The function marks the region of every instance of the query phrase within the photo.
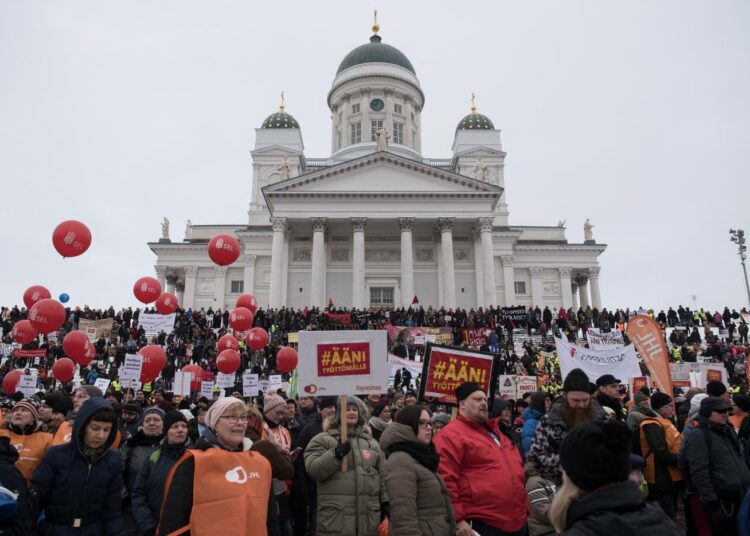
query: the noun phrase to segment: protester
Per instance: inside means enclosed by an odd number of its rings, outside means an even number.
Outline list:
[[[36,403],[28,399],[23,399],[15,404],[13,408],[10,421],[7,426],[3,425],[0,429],[0,437],[8,437],[12,445],[17,449],[19,456],[16,466],[27,481],[30,481],[33,472],[40,462],[48,448],[52,446],[53,436],[49,433],[41,431],[41,423]]]
[[[134,402],[126,402],[121,409],[121,416],[119,429],[122,436],[126,441],[137,434],[140,422],[140,415],[142,412],[142,407]]]
[[[37,532],[40,536],[93,536],[98,535],[123,536],[123,522],[121,510],[122,471],[118,453],[111,448],[117,435],[117,415],[111,405],[99,396],[82,403],[78,411],[71,441],[63,445],[52,447],[47,451],[32,477],[32,490],[36,495],[39,509],[45,511]]]
[[[234,397],[225,397],[215,402],[206,413],[205,422],[208,428],[192,449],[188,449],[172,470],[166,483],[162,513],[157,530],[157,535],[180,534],[188,530],[193,534],[254,534],[274,536],[279,534],[276,508],[271,489],[271,465],[261,454],[249,451],[253,441],[245,437],[247,425],[247,409],[242,401]],[[227,482],[238,485],[226,486]]]
[[[171,469],[184,452],[189,443],[187,421],[184,415],[179,410],[171,410],[165,414],[164,421],[165,434],[158,448],[152,452],[141,468],[132,489],[132,510],[137,528],[137,536],[154,536],[157,527],[163,498],[164,486]]]
[[[586,535],[590,534],[615,536],[624,535],[652,536],[679,535],[684,534],[671,519],[657,506],[644,502],[640,489],[629,477],[631,468],[630,463],[631,433],[627,425],[619,421],[591,421],[572,428],[563,440],[560,449],[560,461],[563,471],[563,483],[550,508],[550,517],[556,530],[566,536]]]
[[[373,407],[368,423],[370,427],[374,438],[378,441],[380,441],[381,435],[391,421],[391,409],[385,404],[379,403]]]
[[[640,390],[636,391],[633,398],[634,403],[629,412],[626,420],[627,424],[636,437],[640,437],[640,424],[644,418],[649,417],[653,418],[657,415],[652,411],[651,406],[650,394],[647,388]]]
[[[138,431],[134,436],[127,440],[120,450],[122,458],[123,473],[127,496],[131,493],[139,473],[148,458],[158,447],[164,436],[164,412],[156,407],[150,407],[144,411],[141,420],[141,424]]]
[[[606,374],[596,379],[596,399],[603,408],[610,408],[612,411],[616,420],[623,421],[625,418],[621,401],[621,396],[619,392],[619,387],[622,381],[610,374]]]
[[[372,437],[366,424],[367,417],[365,405],[359,398],[349,396],[345,408],[337,407],[335,416],[323,424],[324,431],[311,440],[304,452],[305,465],[308,475],[318,483],[317,536],[368,536],[377,534],[378,527],[388,510],[388,502],[383,475],[385,458],[378,444]],[[347,431],[347,440],[342,440],[341,429],[345,426]],[[347,471],[342,470],[342,463],[346,459]]]
[[[556,492],[557,483],[554,480],[554,475],[548,475],[540,473],[536,468],[533,463],[527,462],[524,467],[526,478],[526,490],[528,497],[530,508],[530,514],[528,520],[529,536],[554,536],[557,534],[549,519],[549,509]]]
[[[400,411],[396,422],[389,424],[381,437],[380,445],[387,457],[385,468],[385,480],[390,506],[390,536],[430,535],[435,536],[455,536],[456,528],[453,510],[446,486],[438,472],[439,456],[432,442],[432,424],[429,412],[421,405],[411,405]]]
[[[16,448],[10,444],[9,437],[0,437],[0,534],[5,535],[23,536],[34,533],[35,523],[32,500],[29,493],[27,480],[16,467],[16,463],[19,458],[19,454]]]
[[[549,394],[543,391],[535,391],[529,398],[529,406],[524,410],[522,415],[523,425],[521,436],[521,440],[522,456],[525,458],[531,446],[534,433],[542,416],[546,414],[552,408],[552,400]]]
[[[49,394],[45,399],[42,407],[48,408],[50,418],[46,421],[47,427],[46,431],[54,436],[60,427],[66,420],[66,416],[73,408],[73,404],[69,395],[63,391],[57,390]]]
[[[283,453],[290,454],[292,439],[290,432],[282,423],[287,422],[288,412],[288,407],[286,402],[282,397],[275,394],[269,394],[263,399],[264,423],[265,437],[275,443]],[[291,517],[287,496],[287,486],[285,481],[273,478],[273,493],[279,510],[278,519],[281,536],[292,536]]]
[[[464,383],[455,391],[458,407],[458,418],[447,425],[435,437],[435,446],[440,456],[439,471],[448,489],[455,514],[458,536],[472,536],[472,531],[484,536],[524,534],[528,510],[520,453],[515,445],[498,428],[499,418],[488,420],[487,395],[477,383]]]
[[[60,424],[56,433],[53,439],[53,446],[70,443],[73,436],[73,430],[77,414],[83,403],[92,398],[103,398],[103,392],[98,388],[91,385],[82,385],[75,390],[72,399],[73,410],[66,416],[66,421]]]

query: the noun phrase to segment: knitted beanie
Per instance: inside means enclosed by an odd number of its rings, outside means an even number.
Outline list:
[[[701,401],[709,396],[708,394],[704,393],[699,393],[694,395],[691,399],[688,417],[690,421],[698,418],[701,402]]]
[[[164,411],[159,408],[155,406],[151,406],[144,411],[141,417],[141,424],[145,420],[146,416],[150,414],[157,414],[164,422],[165,415]]]
[[[627,481],[630,470],[630,455],[632,443],[632,433],[626,424],[615,420],[593,421],[574,427],[565,437],[560,448],[560,464],[572,482],[584,491],[592,491],[608,484]]]
[[[264,397],[263,409],[264,415],[266,415],[275,408],[282,405],[286,407],[286,402],[281,396],[272,394]]]
[[[103,397],[103,392],[97,387],[93,385],[82,385],[77,389],[82,389],[87,393],[90,398]]]
[[[659,392],[655,392],[651,397],[651,408],[655,411],[667,405],[672,403],[672,399],[669,395]]]
[[[727,392],[727,388],[722,382],[715,380],[711,380],[706,385],[706,393],[711,396],[720,397]]]
[[[187,424],[187,420],[185,416],[181,411],[177,410],[171,410],[164,415],[164,429],[163,427],[165,433],[170,429],[173,424],[180,422]]]
[[[229,409],[236,406],[244,411],[246,410],[245,403],[240,399],[233,397],[225,397],[219,399],[211,405],[205,415],[204,420],[205,424],[211,429],[215,431],[215,427],[222,415]]]
[[[28,399],[24,399],[14,404],[14,411],[17,409],[23,408],[27,410],[31,413],[33,418],[35,422],[39,420],[39,416],[38,409],[35,403],[34,403]]]
[[[573,391],[590,393],[591,389],[589,379],[585,372],[582,370],[577,368],[570,371],[564,380],[563,387],[563,392],[569,392]]]

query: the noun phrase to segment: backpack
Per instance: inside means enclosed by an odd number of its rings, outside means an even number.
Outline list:
[[[0,485],[0,523],[4,523],[16,514],[18,510],[18,495],[9,489]]]

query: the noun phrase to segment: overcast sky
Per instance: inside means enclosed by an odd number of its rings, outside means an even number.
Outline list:
[[[0,3],[0,194],[3,222],[0,238],[0,305],[22,304],[22,292],[34,283],[71,295],[70,305],[136,305],[131,286],[138,277],[154,274],[155,257],[145,243],[159,238],[161,218],[169,216],[173,240],[181,240],[187,218],[195,224],[247,223],[254,129],[277,108],[279,91],[287,92],[287,109],[300,123],[308,158],[330,155],[330,115],[325,98],[342,57],[369,38],[373,4],[364,2],[122,1],[7,1]],[[476,91],[479,109],[502,130],[511,225],[552,225],[567,218],[569,241],[581,242],[586,217],[595,225],[594,238],[609,247],[600,258],[602,299],[609,307],[692,305],[692,294],[703,307],[742,307],[747,301],[736,247],[729,242],[729,227],[750,229],[748,213],[750,130],[750,2],[671,1],[429,2],[378,1],[382,40],[399,48],[411,59],[427,99],[422,118],[424,156],[448,158],[456,124],[468,111],[470,93]],[[64,219],[81,219],[92,229],[93,245],[84,256],[63,261],[50,244],[53,228]]]

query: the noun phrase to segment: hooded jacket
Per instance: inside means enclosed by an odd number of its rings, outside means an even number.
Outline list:
[[[524,423],[521,434],[521,447],[524,458],[528,453],[530,449],[535,431],[543,414],[530,406],[528,406],[521,415]]]
[[[125,485],[125,491],[127,494],[131,493],[139,473],[149,457],[158,447],[164,436],[163,434],[156,436],[148,436],[140,429],[134,436],[129,439],[120,449]]]
[[[84,430],[92,415],[102,409],[114,412],[112,406],[102,398],[92,398],[81,405],[73,430],[73,435],[70,443],[50,448],[32,475],[32,488],[37,495],[39,507],[45,510],[45,518],[39,526],[38,533],[43,536],[63,536],[68,534],[76,536],[120,536],[124,533],[121,509],[122,472],[119,454],[111,449],[117,434],[117,427],[113,426],[105,444],[91,455],[85,453]],[[74,528],[75,520],[80,520],[80,528]]]
[[[16,502],[18,509],[15,514],[4,520],[0,524],[0,535],[25,536],[34,532],[35,524],[32,503],[29,496],[28,485],[26,480],[15,465],[19,457],[18,451],[10,443],[8,438],[1,438],[0,443],[0,486],[16,496]]]
[[[427,468],[407,452],[391,449],[403,444],[423,449],[427,447],[419,444],[412,428],[408,425],[397,423],[390,423],[381,436],[380,445],[387,455],[384,474],[385,482],[390,504],[390,536],[415,536],[419,535],[440,536],[453,536],[456,532],[456,527],[453,510],[447,488],[440,474]]]

